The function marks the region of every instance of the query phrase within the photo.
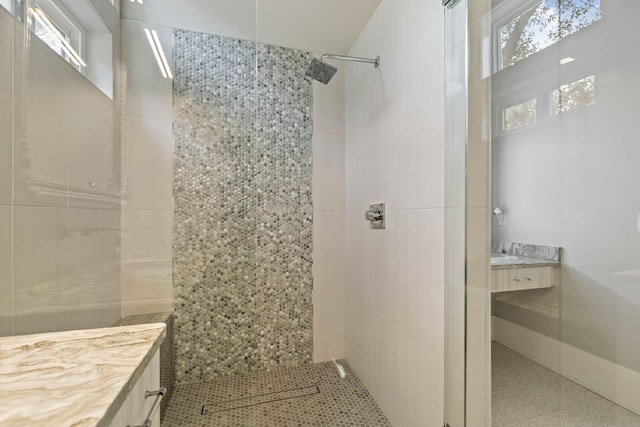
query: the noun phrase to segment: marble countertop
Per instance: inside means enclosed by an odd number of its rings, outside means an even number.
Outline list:
[[[524,256],[510,255],[498,253],[491,253],[491,269],[495,270],[497,269],[520,268],[534,267],[551,266],[556,266],[561,265],[559,261],[544,259],[533,258]]]
[[[561,248],[557,247],[538,245],[500,241],[498,242],[492,242],[491,265],[492,270],[502,269],[553,266],[559,266],[561,263]]]
[[[122,403],[165,337],[165,325],[161,323],[27,335],[0,338],[0,426],[49,426],[100,427],[109,425]]]

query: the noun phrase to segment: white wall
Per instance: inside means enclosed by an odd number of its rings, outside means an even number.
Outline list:
[[[172,254],[173,228],[173,80],[163,78],[144,33],[145,24],[123,20],[122,25],[123,46],[122,50],[123,72],[126,84],[123,149],[122,180],[122,309],[124,315],[173,311]],[[152,26],[158,33],[168,59],[172,61],[173,29]]]
[[[361,63],[340,65],[346,72],[346,257],[347,261],[346,320],[347,359],[394,426],[440,426],[443,420],[444,368],[444,61],[443,10],[439,2],[383,0],[350,52],[351,56],[382,57],[379,69]],[[386,230],[371,230],[363,217],[369,203],[387,202],[388,224]]]
[[[200,0],[132,2],[122,0],[122,18],[164,26],[254,41],[262,43],[315,52],[345,54],[381,0],[334,0],[312,1],[286,0]]]
[[[345,171],[344,70],[340,70],[326,86],[318,82],[313,81],[313,176],[312,180],[313,214],[313,361],[317,363],[345,357],[345,295],[346,273],[345,240]]]

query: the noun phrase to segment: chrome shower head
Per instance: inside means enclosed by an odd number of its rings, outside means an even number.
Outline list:
[[[372,59],[339,55],[323,54],[320,60],[314,58],[306,70],[305,76],[310,77],[326,85],[337,72],[337,68],[323,61],[325,58],[334,59],[345,61],[367,63],[373,64],[376,69],[380,64],[380,57],[378,56]]]
[[[337,72],[337,68],[320,60],[313,58],[312,62],[311,62],[306,71],[305,76],[309,77],[318,81],[326,85]]]

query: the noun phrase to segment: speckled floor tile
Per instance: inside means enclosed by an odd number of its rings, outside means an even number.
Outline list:
[[[259,427],[294,426],[320,426],[324,427],[341,426],[386,427],[391,425],[345,360],[281,369],[263,372],[225,377],[215,381],[179,384],[169,405],[166,417],[162,423],[162,427],[201,426],[232,426]],[[205,406],[209,408],[236,408],[203,414]],[[316,386],[320,393],[306,392]],[[264,395],[274,395],[278,400],[272,401]],[[302,389],[304,393],[290,392],[296,389]]]
[[[633,427],[640,427],[640,417],[593,392],[566,378],[501,345],[494,342],[492,346],[492,426],[497,427],[592,427],[600,426]]]

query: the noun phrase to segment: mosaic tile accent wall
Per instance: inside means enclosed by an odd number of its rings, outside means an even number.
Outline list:
[[[176,30],[174,51],[175,69],[174,89],[175,141],[174,166],[174,269],[176,372],[178,381],[196,381],[214,377],[310,363],[312,354],[312,260],[312,202],[311,193],[312,89],[310,81],[304,78],[305,69],[312,57],[310,53],[207,34]]]

